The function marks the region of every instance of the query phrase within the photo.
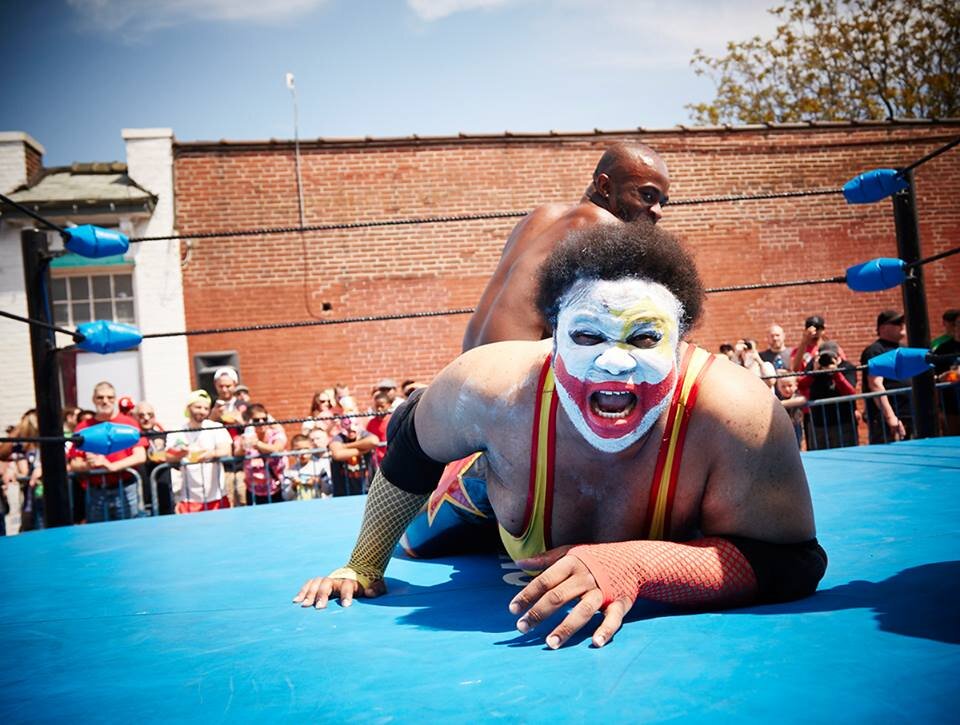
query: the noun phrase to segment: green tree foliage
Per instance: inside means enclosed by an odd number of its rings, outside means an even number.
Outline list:
[[[697,74],[714,79],[717,91],[713,103],[687,104],[692,120],[701,124],[786,122],[899,118],[943,118],[960,116],[960,3],[956,0],[790,0],[768,11],[782,20],[771,40],[756,36],[744,42],[728,42],[726,55],[713,59],[697,49],[691,62]]]

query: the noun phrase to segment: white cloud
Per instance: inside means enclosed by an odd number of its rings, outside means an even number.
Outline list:
[[[700,48],[709,55],[722,55],[728,41],[744,40],[756,35],[771,37],[779,21],[767,12],[773,0],[690,0],[666,6],[658,0],[609,0],[602,4],[573,0],[553,0],[552,6],[560,11],[543,16],[539,30],[541,35],[554,38],[554,44],[565,49],[557,58],[566,65],[598,69],[656,70],[686,68],[696,48]]]
[[[407,5],[422,19],[428,21],[435,21],[456,13],[478,9],[485,9],[503,5],[515,0],[407,0]]]
[[[67,0],[68,4],[76,12],[84,26],[111,32],[122,31],[141,33],[196,21],[254,21],[262,23],[281,23],[305,14],[324,4],[328,0]]]

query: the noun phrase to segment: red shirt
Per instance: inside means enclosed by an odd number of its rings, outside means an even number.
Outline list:
[[[374,455],[378,463],[382,461],[386,454],[387,433],[387,429],[390,419],[390,415],[379,417],[374,417],[366,424],[365,429],[368,433],[375,435],[380,441],[381,445],[374,449]]]
[[[135,446],[106,455],[107,460],[111,462],[121,460],[133,454],[136,447],[148,447],[147,437],[141,437]],[[126,425],[140,431],[140,424],[130,416],[116,412],[109,422],[116,424]],[[77,424],[73,434],[81,434],[83,429],[105,422],[93,419]],[[103,485],[116,485],[122,476],[118,473],[111,473],[102,476]],[[68,459],[83,459],[86,453],[73,446],[68,454]],[[101,476],[96,476],[95,483],[100,483]],[[90,478],[85,474],[77,474],[84,478]],[[129,479],[129,475],[123,478]]]

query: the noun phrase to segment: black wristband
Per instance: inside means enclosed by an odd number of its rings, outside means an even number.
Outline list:
[[[744,537],[723,536],[737,547],[753,568],[758,585],[758,602],[774,603],[795,600],[811,595],[824,575],[828,561],[826,553],[815,538],[808,541],[792,544],[777,544]]]

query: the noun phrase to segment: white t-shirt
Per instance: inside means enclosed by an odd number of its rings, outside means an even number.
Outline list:
[[[189,463],[190,458],[189,453],[181,462],[180,470],[182,478],[180,500],[199,502],[211,502],[219,500],[225,495],[221,486],[221,481],[223,468],[220,462]],[[225,447],[229,451],[231,443],[230,435],[220,424],[209,420],[203,420],[200,429],[171,434],[167,436],[168,447],[177,448],[185,447],[192,451],[210,452],[219,447]],[[185,422],[184,428],[190,423]]]

